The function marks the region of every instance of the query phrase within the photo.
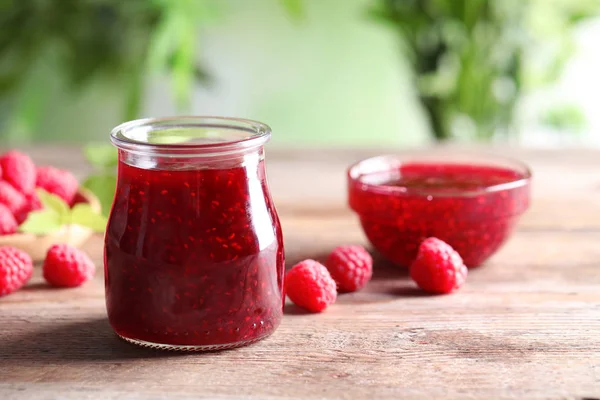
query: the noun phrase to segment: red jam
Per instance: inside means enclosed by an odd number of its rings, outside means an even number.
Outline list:
[[[281,228],[267,186],[262,151],[254,153],[251,161],[238,162],[234,160],[193,167],[181,161],[159,160],[151,165],[134,166],[135,158],[121,149],[117,190],[106,234],[105,245],[106,302],[110,324],[121,337],[140,344],[208,350],[232,347],[254,342],[272,333],[282,319],[284,260]]]
[[[529,173],[525,167],[521,170],[500,166],[452,163],[412,162],[399,163],[390,161],[390,169],[381,169],[381,163],[384,159],[372,159],[380,162],[375,168],[367,168],[360,163],[350,169],[349,204],[359,215],[365,234],[375,248],[391,261],[402,266],[409,266],[416,256],[419,245],[426,237],[436,237],[450,244],[462,257],[467,266],[472,267],[480,265],[500,247],[510,235],[520,215],[527,209],[529,202]]]

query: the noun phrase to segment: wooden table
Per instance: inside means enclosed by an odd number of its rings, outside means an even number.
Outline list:
[[[108,325],[105,312],[100,238],[94,238],[85,246],[100,268],[95,280],[82,288],[59,290],[45,286],[38,267],[27,288],[0,300],[0,399],[184,399],[188,398],[307,399],[494,398],[535,399],[542,398],[579,399],[600,397],[600,151],[521,151],[495,150],[528,161],[535,172],[533,204],[511,241],[484,267],[470,272],[467,286],[451,296],[425,296],[415,289],[405,272],[378,260],[373,280],[362,292],[340,296],[339,301],[324,314],[309,315],[288,304],[282,325],[270,339],[246,348],[209,354],[180,354],[142,349],[119,340]],[[345,205],[344,169],[349,163],[376,152],[278,151],[268,153],[270,182],[284,226],[288,265],[307,257],[318,258],[340,243],[366,243],[356,219]],[[85,173],[84,162],[77,151],[33,148],[34,159]]]

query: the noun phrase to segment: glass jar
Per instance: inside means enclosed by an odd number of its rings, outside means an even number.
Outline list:
[[[180,117],[174,118],[136,120],[119,125],[111,132],[111,141],[119,150],[118,183],[105,238],[105,283],[108,318],[115,332],[125,340],[141,345],[170,349],[193,350],[215,350],[246,345],[269,336],[279,325],[283,311],[284,254],[281,227],[267,184],[263,147],[272,135],[269,126],[253,121],[227,118]]]

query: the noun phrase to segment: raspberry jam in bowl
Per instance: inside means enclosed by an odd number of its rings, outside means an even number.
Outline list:
[[[118,183],[105,238],[105,282],[107,311],[110,324],[119,336],[136,344],[159,348],[186,350],[215,350],[251,344],[271,334],[279,325],[283,311],[284,254],[281,226],[267,185],[263,147],[271,135],[270,127],[257,122],[225,118],[182,117],[176,118],[137,120],[120,125],[111,132],[111,140],[119,151]]]
[[[409,266],[415,258],[420,244],[425,238],[436,237],[450,244],[461,256],[468,267],[475,267],[481,264],[500,248],[510,235],[519,217],[529,206],[531,174],[527,166],[517,161],[493,156],[453,155],[431,153],[417,154],[403,156],[380,156],[361,161],[349,168],[348,173],[350,206],[359,216],[364,232],[371,243],[385,258],[401,266]]]

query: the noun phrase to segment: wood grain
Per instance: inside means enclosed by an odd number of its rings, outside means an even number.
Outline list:
[[[600,153],[586,150],[555,153],[491,149],[529,161],[535,174],[532,210],[525,216],[511,241],[483,267],[471,271],[466,288],[451,296],[425,296],[413,287],[405,272],[377,259],[375,277],[364,291],[345,295],[326,313],[310,316],[288,303],[282,325],[271,338],[246,348],[210,354],[182,354],[152,351],[132,346],[116,338],[106,320],[102,271],[88,285],[75,289],[55,290],[44,285],[39,267],[26,289],[0,299],[0,399],[290,399],[396,399],[400,398],[513,399],[579,399],[600,397],[600,159]],[[318,151],[304,152],[280,150],[268,154],[270,181],[284,227],[288,265],[307,257],[320,258],[339,243],[366,243],[355,217],[346,209],[344,171],[348,164],[376,151]],[[37,161],[66,166],[83,174],[86,170],[81,157],[63,157],[68,152],[38,148],[32,150]],[[96,236],[85,246],[101,269],[102,239]]]

